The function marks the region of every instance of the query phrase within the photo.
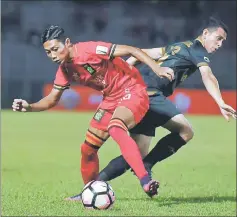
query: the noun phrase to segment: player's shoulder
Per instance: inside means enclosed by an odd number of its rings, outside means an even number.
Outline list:
[[[195,55],[199,56],[201,55],[202,56],[209,56],[208,52],[206,50],[203,45],[203,43],[200,37],[199,37],[195,39],[194,39],[181,42],[180,42],[188,51],[189,49],[189,53],[193,56],[197,56]]]
[[[83,49],[84,48],[86,48],[91,46],[96,42],[92,41],[80,41],[82,42],[78,42],[74,44],[75,47]]]
[[[194,49],[201,50],[205,51],[205,49],[202,44],[201,40],[198,38],[197,38],[193,40],[189,40],[178,42],[171,44],[171,46],[179,46],[189,49]]]
[[[168,53],[172,51],[176,50],[180,51],[180,48],[183,53],[187,48],[183,42],[175,42],[173,43],[172,43],[168,45],[164,48],[165,52],[169,52]]]
[[[193,43],[191,47],[194,51],[201,52],[206,54],[207,52],[203,45],[203,42],[202,41],[199,37],[197,38],[193,40],[192,39],[192,43]]]
[[[205,64],[206,62],[209,63],[210,61],[210,56],[206,49],[204,48],[202,40],[199,36],[198,38],[195,39],[190,41],[189,52],[192,57],[193,58],[197,60],[198,60],[199,64],[201,63],[199,62],[203,63],[201,62],[202,60]]]
[[[79,42],[74,45],[82,47],[94,46],[108,44],[113,44],[111,42],[99,41],[82,41],[84,42]]]
[[[73,45],[77,60],[83,61],[84,59],[88,58],[88,57],[93,49],[94,45],[94,41],[81,41],[83,42],[78,42]]]
[[[176,43],[172,43],[165,47],[165,52],[168,54],[172,54],[172,56],[177,54],[180,55],[187,56],[189,55],[188,48],[183,42],[174,42]]]
[[[113,44],[109,42],[99,41],[86,41],[84,42],[79,42],[75,44],[74,45],[79,53],[83,52],[87,53],[91,53],[102,54],[106,53],[112,49],[113,45]]]

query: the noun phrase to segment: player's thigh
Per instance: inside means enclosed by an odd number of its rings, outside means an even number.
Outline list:
[[[91,121],[89,126],[88,131],[95,135],[104,140],[107,140],[109,136],[109,134],[107,130],[108,125],[110,120],[112,116],[113,115],[105,110],[99,108],[96,112]]]
[[[123,121],[126,125],[128,128],[128,129],[132,128],[135,124],[135,122],[134,115],[132,111],[126,107],[122,106],[118,106],[120,107],[117,107],[113,114],[112,119],[119,119]]]
[[[164,125],[165,124],[170,120],[177,115],[181,113],[172,102],[168,99],[160,92],[155,95],[149,97],[150,99],[149,109],[142,120],[133,128],[130,131],[130,133],[137,134],[142,134],[148,136],[154,137],[155,136],[156,128],[157,128]]]
[[[167,122],[161,127],[163,127],[170,131],[170,132],[174,132],[178,133],[192,131],[192,127],[188,120],[187,120],[183,114],[178,114],[173,117]]]
[[[155,121],[153,120],[156,118],[157,114],[151,110],[151,108],[150,107],[148,111],[143,118],[136,126],[129,130],[130,133],[133,134],[139,134],[150,137],[154,137],[155,136],[156,126],[157,126]]]
[[[138,146],[142,157],[143,158],[148,154],[150,145],[151,143],[152,137],[150,136],[148,136],[140,134],[133,134],[131,133],[130,135],[134,140]]]
[[[112,119],[119,119],[123,121],[129,129],[130,129],[140,122],[145,115],[148,110],[149,106],[149,99],[145,89],[144,90],[134,91],[132,91],[128,94],[123,97],[116,108],[113,114]]]
[[[149,116],[150,124],[157,127],[163,126],[165,124],[170,120],[177,115],[181,114],[181,113],[173,102],[171,101],[160,92],[156,96],[150,97],[150,106],[149,110],[150,112]],[[147,115],[148,117],[148,112]]]

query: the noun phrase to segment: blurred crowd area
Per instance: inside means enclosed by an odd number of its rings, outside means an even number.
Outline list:
[[[212,63],[214,72],[220,81],[221,88],[230,89],[236,89],[236,1],[161,1],[157,0],[143,1],[82,1],[1,1],[2,39],[2,73],[3,99],[11,99],[16,92],[23,97],[33,100],[38,99],[41,94],[42,84],[53,81],[57,66],[48,61],[40,42],[40,36],[43,30],[51,24],[56,24],[62,26],[73,42],[81,41],[98,40],[106,41],[119,44],[126,44],[136,46],[141,48],[158,47],[166,45],[173,42],[196,38],[199,32],[202,21],[212,15],[218,15],[228,25],[230,32],[222,50],[213,57]],[[184,83],[182,87],[193,88],[204,88],[200,79],[195,79],[201,76],[197,73]]]

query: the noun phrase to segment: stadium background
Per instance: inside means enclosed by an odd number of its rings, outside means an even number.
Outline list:
[[[50,24],[57,24],[65,28],[66,33],[74,42],[92,40],[99,40],[136,46],[141,48],[158,47],[174,42],[195,38],[203,20],[212,14],[216,14],[229,26],[230,32],[222,50],[214,55],[211,61],[212,69],[218,80],[222,90],[228,90],[224,96],[226,101],[236,108],[235,100],[236,96],[236,24],[232,21],[236,19],[236,1],[179,1],[153,1],[136,1],[136,5],[131,1],[42,1],[38,2],[24,1],[2,1],[2,37],[2,108],[10,108],[13,99],[19,97],[34,102],[38,100],[47,93],[49,87],[46,85],[53,82],[57,66],[48,60],[40,43],[40,36],[43,30]],[[195,73],[179,87],[189,89],[176,91],[172,99],[183,112],[206,114],[218,114],[219,110],[209,95],[205,92],[193,92],[192,89],[204,89],[199,73]],[[94,110],[102,99],[99,92],[79,87],[76,87],[66,91],[63,96],[57,109],[76,110]],[[209,106],[200,106],[204,100]]]

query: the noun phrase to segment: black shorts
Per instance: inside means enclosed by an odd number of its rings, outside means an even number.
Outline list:
[[[135,127],[130,130],[131,133],[137,134],[141,134],[149,136],[155,136],[155,132],[156,128],[161,126],[163,125],[173,117],[181,113],[173,103],[160,92],[156,93],[158,94],[149,97],[150,101],[149,106],[150,106],[148,111],[143,119]]]

